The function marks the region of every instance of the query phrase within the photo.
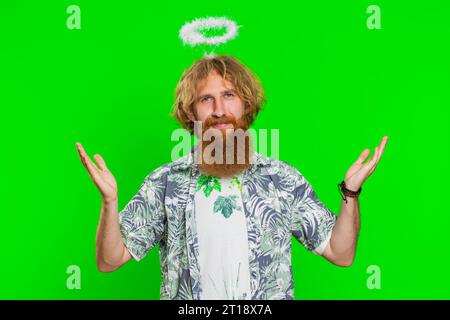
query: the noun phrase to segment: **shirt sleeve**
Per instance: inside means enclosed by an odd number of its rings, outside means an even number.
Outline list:
[[[139,261],[144,258],[148,251],[152,248],[159,242],[163,235],[166,221],[164,207],[164,198],[166,182],[165,181],[165,176],[161,174],[163,169],[159,168],[147,176],[137,192],[119,214],[119,221],[121,236],[124,243],[130,253],[135,260]]]
[[[322,203],[308,181],[295,169],[296,175],[293,192],[293,199],[291,205],[291,230],[296,239],[304,245],[309,250],[318,255],[322,255],[331,237],[332,230],[338,217]]]

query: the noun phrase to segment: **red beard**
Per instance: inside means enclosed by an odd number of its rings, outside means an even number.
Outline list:
[[[250,156],[254,149],[253,148],[250,137],[247,133],[248,126],[244,116],[237,120],[234,117],[226,116],[219,118],[208,117],[203,125],[201,138],[201,148],[199,168],[206,175],[222,177],[231,177],[241,173],[250,167]],[[233,128],[220,129],[212,127],[220,123],[229,123],[233,125]],[[220,155],[222,152],[222,158]]]

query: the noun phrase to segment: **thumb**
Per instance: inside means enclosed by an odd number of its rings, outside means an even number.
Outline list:
[[[94,158],[98,164],[101,170],[108,170],[108,169],[104,160],[99,154],[95,154],[94,157]]]
[[[357,164],[361,164],[363,163],[366,158],[367,160],[367,158],[370,153],[370,149],[364,149],[358,158],[356,162]]]

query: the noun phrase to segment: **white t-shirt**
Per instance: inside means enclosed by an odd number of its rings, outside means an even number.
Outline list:
[[[242,174],[231,178],[222,178],[201,174],[198,179],[195,197],[195,206],[199,253],[199,259],[201,278],[201,299],[208,299],[241,300],[250,299],[250,279],[247,230],[244,208],[242,202],[240,181],[242,181]]]

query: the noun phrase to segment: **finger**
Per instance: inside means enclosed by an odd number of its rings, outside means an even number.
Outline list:
[[[386,145],[387,141],[387,136],[384,136],[379,146],[378,147],[378,153],[377,158],[375,163],[375,167],[377,166],[384,152],[384,149]]]
[[[380,150],[381,148],[380,155],[378,161],[380,160],[384,152],[385,148],[387,144],[388,138],[389,137],[385,136],[382,139],[382,141],[380,145]]]
[[[374,163],[372,162],[376,161],[378,154],[379,147],[377,146],[376,148],[375,146],[374,153],[370,159],[369,162]]]
[[[97,178],[99,169],[96,166],[92,161],[85,151],[83,147],[80,144],[79,149],[80,156],[84,165],[88,171],[92,179],[93,178]]]
[[[87,169],[86,161],[85,158],[84,153],[85,155],[84,149],[81,144],[77,143],[77,149],[80,159],[82,163],[86,168]]]
[[[80,149],[81,151],[82,145],[81,144],[77,142],[76,145],[77,151],[81,159],[81,154]]]
[[[104,160],[100,154],[96,154],[95,156],[94,154],[94,158],[98,164],[101,170],[108,170],[108,169]]]
[[[377,147],[376,148],[376,153],[375,151],[376,157],[376,159],[372,166],[371,164],[368,174],[368,175],[372,174],[376,167],[377,167],[378,163],[382,156],[387,143],[388,137],[389,136],[384,136],[381,141],[380,145]]]
[[[84,150],[81,144],[80,143],[76,143],[77,150],[79,155],[79,157],[83,165],[87,169],[83,153]]]
[[[378,154],[376,160],[372,166],[371,166],[369,171],[368,174],[369,175],[371,175],[376,168],[381,157],[381,152],[378,148],[377,152]]]
[[[97,168],[93,162],[92,162],[88,156],[86,156],[85,161],[86,167],[92,179],[93,178],[95,180],[99,178],[99,172]]]
[[[80,145],[82,144],[77,144],[77,147],[83,164],[87,170],[90,177],[93,181],[96,186],[100,189],[100,191],[105,189],[106,185],[99,173],[99,170],[91,160],[84,150],[84,148]]]
[[[358,164],[362,164],[366,158],[367,158],[370,153],[370,149],[366,149],[362,151],[362,152],[358,158],[356,162]]]
[[[374,162],[371,166],[369,166],[368,176],[372,174],[372,173],[375,169],[377,166],[379,159],[380,155],[380,151],[381,150],[377,149],[377,156]]]
[[[85,161],[85,162],[95,169],[97,170],[95,171],[99,171],[99,168],[97,166],[91,159],[87,154],[83,148],[82,150],[82,154]]]
[[[368,162],[366,163],[368,168],[370,169],[376,164],[377,156],[378,158],[379,147],[377,146],[374,151],[374,153]]]
[[[373,173],[377,166],[377,164],[371,168],[368,173],[368,177],[369,176]]]
[[[377,156],[378,148],[379,147],[376,147],[374,153],[370,159],[365,163],[364,163],[360,169],[360,171],[363,175],[368,176],[369,176],[369,172],[374,168],[375,161]]]

